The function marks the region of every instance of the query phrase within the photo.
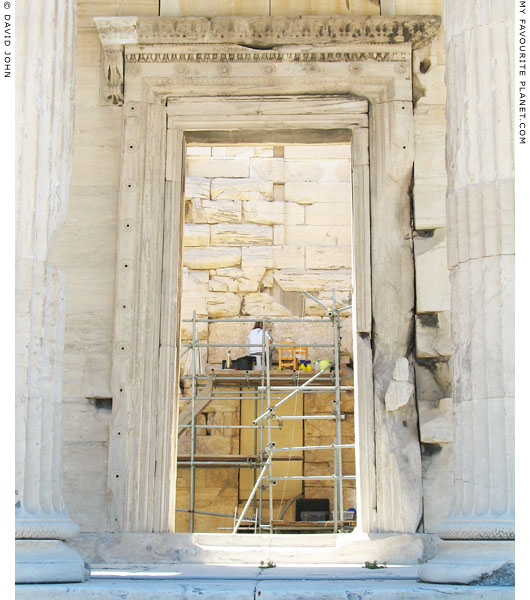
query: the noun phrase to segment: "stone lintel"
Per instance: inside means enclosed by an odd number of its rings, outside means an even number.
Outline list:
[[[382,45],[399,47],[405,45],[412,49],[419,48],[429,42],[438,32],[441,22],[440,16],[315,16],[293,17],[186,17],[176,18],[154,17],[94,17],[104,54],[102,69],[103,95],[108,103],[123,105],[124,75],[124,49],[127,44],[133,61],[140,60],[136,54],[145,54],[147,46],[160,44],[187,45],[193,44],[212,45],[236,45],[235,52],[232,48],[228,56],[216,59],[229,61],[268,60],[285,60],[319,62],[326,61],[396,60],[392,52],[377,52],[377,46]],[[177,55],[169,57],[160,53],[150,54],[147,47],[148,62],[178,60]],[[188,59],[194,61],[214,60],[203,52]],[[344,50],[328,52],[327,48],[330,44],[344,46]],[[357,54],[353,51],[359,44],[367,46],[369,50]],[[137,48],[137,52],[131,51],[131,45]],[[258,53],[251,56],[252,50]]]

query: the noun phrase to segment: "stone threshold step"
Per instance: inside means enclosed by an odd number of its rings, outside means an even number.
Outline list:
[[[36,584],[16,586],[16,600],[115,600],[119,599],[136,600],[191,600],[196,597],[205,600],[404,600],[413,598],[423,600],[439,600],[446,597],[474,600],[513,600],[514,588],[506,587],[427,584],[409,580],[348,580],[305,580],[295,579],[267,580],[259,578],[252,580],[230,579],[205,579],[159,580],[91,579],[84,583],[74,584]]]

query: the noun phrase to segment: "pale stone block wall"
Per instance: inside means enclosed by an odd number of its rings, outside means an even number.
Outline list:
[[[107,477],[108,425],[110,417],[110,378],[114,309],[114,292],[117,230],[116,223],[120,172],[122,124],[122,108],[100,102],[100,70],[101,48],[96,29],[92,21],[93,16],[143,15],[158,16],[158,0],[106,0],[92,1],[78,0],[74,152],[68,210],[65,223],[58,235],[51,254],[54,262],[66,272],[66,299],[63,399],[64,450],[63,455],[63,493],[68,512],[81,531],[107,531]]]
[[[185,194],[186,208],[184,267],[184,289],[188,295],[183,299],[182,319],[190,319],[195,309],[197,317],[215,318],[244,316],[265,317],[292,316],[289,308],[281,303],[281,293],[299,294],[303,288],[319,296],[331,306],[333,287],[340,305],[350,304],[351,294],[351,150],[348,144],[314,146],[294,145],[288,146],[234,147],[188,148]],[[287,337],[305,342],[317,342],[323,334],[327,343],[333,342],[332,327],[328,324],[304,325],[303,340],[295,325],[276,325],[275,342]],[[241,329],[236,323],[224,326],[224,342],[245,343],[251,323]],[[211,348],[208,353],[209,363],[220,363],[226,354],[226,349]],[[325,311],[315,303],[308,300],[305,315],[323,316]],[[331,349],[314,350],[310,354],[313,359],[331,357]],[[309,195],[296,194],[299,187],[310,186]],[[183,333],[183,340],[188,342],[191,331],[188,323]],[[246,354],[245,348],[232,350],[232,357]],[[351,325],[345,324],[346,337],[351,334]],[[344,346],[351,356],[351,342]],[[216,326],[209,326],[212,334]]]
[[[413,57],[414,142],[415,152],[413,187],[413,210],[416,293],[416,392],[422,453],[424,504],[423,527],[425,532],[433,532],[446,516],[449,508],[453,483],[453,438],[441,424],[446,422],[452,427],[451,377],[449,366],[451,351],[450,326],[450,290],[447,251],[447,236],[446,197],[447,179],[445,167],[445,55],[442,29],[437,37],[429,44],[415,51]],[[395,0],[397,14],[441,14],[441,1],[421,2],[410,0]]]

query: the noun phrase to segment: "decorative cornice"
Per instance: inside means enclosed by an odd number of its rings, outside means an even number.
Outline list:
[[[103,44],[129,43],[150,44],[166,43],[239,44],[258,49],[269,49],[278,45],[308,43],[320,43],[357,42],[378,44],[401,43],[411,43],[413,50],[437,35],[442,19],[437,16],[352,16],[256,17],[221,17],[189,17],[177,18],[155,17],[94,17]]]
[[[104,52],[103,78],[106,100],[115,104],[123,104],[123,48],[128,45],[127,60],[131,62],[161,62],[182,61],[209,62],[215,61],[244,62],[264,61],[335,62],[350,62],[366,60],[400,60],[386,50],[378,52],[377,45],[408,44],[413,49],[423,46],[436,35],[442,22],[439,16],[400,17],[386,16],[305,16],[301,17],[194,17],[175,18],[155,17],[94,17]],[[188,45],[194,44],[223,46],[235,45],[238,52],[170,51],[150,51],[149,45]],[[344,52],[325,51],[325,45],[349,46]],[[374,45],[374,52],[366,52],[366,45]],[[355,45],[364,45],[363,51],[355,52]],[[318,47],[300,49],[301,45]],[[289,46],[297,46],[296,50],[289,51]]]
[[[257,52],[236,50],[236,51],[201,52],[193,51],[170,51],[160,52],[160,47],[153,49],[148,47],[129,49],[125,50],[125,61],[130,63],[175,62],[275,62],[356,62],[368,60],[383,61],[398,61],[407,60],[406,52],[375,51],[371,52],[341,52],[299,51],[295,52],[283,51],[263,51]]]

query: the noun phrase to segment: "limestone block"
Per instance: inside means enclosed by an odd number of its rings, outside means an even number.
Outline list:
[[[198,316],[207,316],[206,298],[208,291],[208,280],[209,276],[207,272],[198,270],[190,270],[183,267],[182,278],[181,313],[183,318],[191,318],[195,309]]]
[[[96,181],[101,185],[119,185],[120,167],[120,152],[115,148],[107,146],[106,147],[88,146],[76,146],[74,150],[72,166],[72,182],[76,185],[85,185],[90,186]]]
[[[76,100],[83,106],[90,106],[95,107],[100,106],[100,101],[99,84],[101,76],[101,68],[99,65],[95,66],[78,66],[76,69],[76,79],[75,90]]]
[[[282,183],[275,183],[277,184],[273,184],[273,199],[277,201],[285,202],[285,185]]]
[[[211,274],[211,276],[215,275],[232,278],[236,280],[241,278],[244,274],[243,268],[239,267],[225,267],[214,270]]]
[[[239,201],[225,200],[211,200],[195,198],[192,202],[192,219],[194,223],[206,223],[210,224],[223,223],[241,223],[242,215],[241,203]]]
[[[211,159],[204,157],[189,157],[186,162],[187,170],[187,175],[191,177],[207,177],[211,178],[226,177],[248,177],[249,173],[249,164],[247,159],[243,158],[223,158]]]
[[[208,283],[208,273],[201,270],[191,270],[190,268],[184,267],[182,273],[182,289],[186,291],[192,291],[194,290],[203,291],[203,285]]]
[[[420,440],[424,443],[434,443],[438,444],[443,443],[453,442],[454,438],[454,430],[453,403],[452,398],[441,398],[436,408],[432,408],[425,404],[419,404]]]
[[[181,342],[191,342],[193,335],[193,323],[188,322],[187,323],[188,319],[184,319],[184,315],[182,315],[181,326]],[[195,330],[196,335],[202,342],[208,338],[208,327],[207,323],[196,323]],[[181,364],[181,369],[183,369],[185,365],[185,358]],[[205,317],[208,315],[200,315]],[[201,349],[202,354],[203,349]]]
[[[285,209],[285,225],[300,225],[305,223],[305,211],[304,206],[294,203],[284,203]]]
[[[291,246],[304,246],[308,244],[324,246],[344,246],[346,247],[351,245],[351,227],[347,225],[338,225],[322,227],[315,225],[295,225],[291,226],[285,225],[285,244]]]
[[[452,395],[452,378],[450,366],[447,358],[437,359],[423,359],[417,358],[417,362],[415,367],[416,381],[416,392],[418,403],[430,403],[439,401],[442,397],[448,397]]]
[[[85,353],[85,365],[83,373],[82,388],[81,396],[85,397],[108,397],[112,396],[111,387],[112,347],[110,342],[107,352],[98,351]]]
[[[192,249],[185,249],[183,256],[183,265],[191,269],[215,269],[223,267],[237,266],[241,264],[241,248],[221,247],[217,246],[213,251],[210,247],[201,248],[197,247]]]
[[[282,305],[276,302],[269,294],[261,293],[252,293],[245,296],[244,295],[242,313],[246,315],[265,316],[289,316],[290,312]]]
[[[444,107],[443,103],[439,108],[431,108],[420,113],[415,112],[414,119],[414,138],[415,154],[414,175],[415,179],[446,180],[445,155],[445,139],[446,129]]]
[[[328,318],[318,322],[272,323],[271,336],[275,343],[282,341],[291,341],[303,345],[307,345],[312,343],[325,344],[330,344],[330,347],[321,347],[317,348],[309,347],[309,357],[312,361],[319,360],[333,360],[333,328]]]
[[[350,225],[351,221],[352,206],[350,201],[346,202],[331,202],[314,204],[305,208],[306,214],[306,224],[319,226]]]
[[[449,443],[438,445],[426,445],[422,454],[424,521],[424,533],[435,533],[440,525],[448,516],[454,484],[454,445]]]
[[[351,268],[351,248],[343,247],[318,247],[306,246],[306,267],[314,269],[346,269]]]
[[[308,298],[305,302],[305,314],[309,316],[326,316],[333,305],[333,292],[335,292],[335,300],[338,308],[339,308],[351,305],[352,300],[351,285],[345,290],[341,290],[337,289],[337,281],[328,283],[331,289],[326,289],[327,285],[320,292],[313,292],[313,295],[329,308],[327,310],[320,304]],[[340,314],[343,317],[347,317],[351,316],[351,310],[346,310]],[[344,285],[347,286],[347,281],[344,281]]]
[[[112,339],[112,318],[107,311],[103,313],[91,307],[79,312],[71,312],[67,309],[65,321],[65,352],[79,353],[80,352],[94,352],[107,353],[109,349],[109,343]]]
[[[209,280],[208,290],[215,292],[237,292],[239,288],[238,281],[226,276],[214,276]]]
[[[208,246],[210,242],[210,226],[208,225],[186,223],[184,226],[184,238],[183,242],[185,247]]]
[[[212,154],[212,148],[208,146],[207,147],[197,146],[188,146],[186,149],[186,156],[201,156],[210,157]]]
[[[283,225],[274,225],[273,228],[273,242],[274,246],[281,246],[285,244],[285,226]]]
[[[415,92],[415,108],[420,109],[430,106],[444,106],[446,101],[445,74],[445,54],[443,44],[443,33],[441,30],[437,37],[430,43],[419,49],[413,53],[413,88]]]
[[[284,178],[284,182],[349,182],[351,177],[351,162],[348,160],[340,160],[325,159],[312,161],[302,160],[285,160]]]
[[[243,293],[254,292],[258,292],[260,284],[265,273],[265,267],[246,267],[243,271],[243,276],[239,280],[239,291]]]
[[[447,186],[445,183],[439,184],[425,180],[420,180],[415,182],[414,187],[414,226],[416,230],[440,228],[445,227],[447,223],[446,210],[446,200]]]
[[[411,380],[409,363],[407,357],[401,357],[396,360],[391,381],[385,393],[385,405],[387,411],[394,411],[408,404],[414,397],[414,386]]]
[[[109,425],[111,410],[110,408],[96,408],[96,403],[85,398],[69,398],[65,397],[63,400],[63,441],[68,443],[73,442],[107,442],[109,433]]]
[[[76,66],[99,66],[101,58],[101,43],[95,27],[88,29],[78,29],[77,34],[77,47]]]
[[[190,200],[196,198],[208,199],[210,196],[210,179],[199,177],[186,177],[185,181],[184,196],[185,201]]]
[[[234,293],[229,292],[225,293],[209,293],[206,300],[207,303],[208,315],[211,318],[229,317],[238,316],[240,312],[241,302],[241,297]]]
[[[304,247],[282,246],[273,246],[273,267],[276,269],[303,269],[305,266],[305,251]]]
[[[284,160],[281,158],[250,158],[250,172],[251,176],[274,183],[284,183]]]
[[[78,111],[75,119],[74,146],[80,147],[80,156],[82,159],[82,148],[87,146],[111,149],[120,154],[121,146],[122,124],[118,115],[114,110],[108,111],[106,107],[91,107],[87,106]]]
[[[220,199],[231,200],[247,201],[256,200],[271,200],[273,193],[273,182],[257,178],[219,178],[211,180],[211,199],[216,200]]]
[[[452,352],[451,343],[450,312],[420,314],[416,315],[416,357],[429,357],[450,356]]]
[[[116,223],[119,191],[118,186],[100,186],[92,185],[90,186],[70,186],[70,193],[67,214],[65,224],[67,226],[107,225]]]
[[[273,232],[272,227],[263,225],[249,224],[235,224],[231,225],[223,224],[217,224],[212,226],[211,231],[211,244],[217,246],[265,245],[271,245],[273,242]]]
[[[62,458],[63,464],[63,496],[68,514],[79,527],[81,532],[106,532],[107,502],[106,468],[108,448],[106,442],[64,442]]]
[[[337,145],[289,145],[285,146],[284,155],[284,159],[350,159],[351,155],[351,148],[350,144],[339,144]]]
[[[225,291],[254,292],[258,291],[261,281],[265,273],[265,267],[250,267],[248,266],[243,269],[229,268],[216,270],[216,275],[211,278],[209,287],[210,291]]]
[[[273,254],[275,250],[272,246],[251,246],[247,247],[243,247],[241,251],[242,253],[242,260],[241,264],[243,268],[252,267],[259,267],[272,268],[274,264]]]
[[[210,323],[208,327],[209,329],[209,344],[223,344],[227,343],[234,344],[243,344],[247,343],[247,338],[253,324],[248,322],[237,322],[219,323]],[[228,348],[216,347],[208,347],[208,364],[221,364],[222,360],[226,358],[226,353]],[[243,356],[249,353],[246,348],[232,348],[233,356]]]
[[[86,361],[86,356],[84,352],[65,352],[63,362],[63,395],[66,397],[82,396],[83,375]]]
[[[267,225],[282,224],[284,221],[284,202],[261,200],[256,199],[256,200],[245,201],[243,204],[243,219],[248,222]]]
[[[273,273],[271,270],[267,270],[261,282],[261,287],[264,288],[272,288],[273,286]]]
[[[304,289],[308,291],[317,291],[321,290],[327,285],[343,288],[351,287],[351,271],[337,270],[332,271],[328,270],[296,269],[283,269],[274,271],[274,280],[284,291],[300,291]]]
[[[351,184],[348,182],[327,182],[323,183],[313,182],[287,182],[285,185],[285,200],[288,202],[296,202],[300,204],[311,204],[319,202],[351,202]]]
[[[449,272],[447,265],[447,249],[444,229],[435,230],[433,237],[415,237],[414,248],[416,267],[416,284],[417,312],[438,312],[450,310],[450,295]]]

